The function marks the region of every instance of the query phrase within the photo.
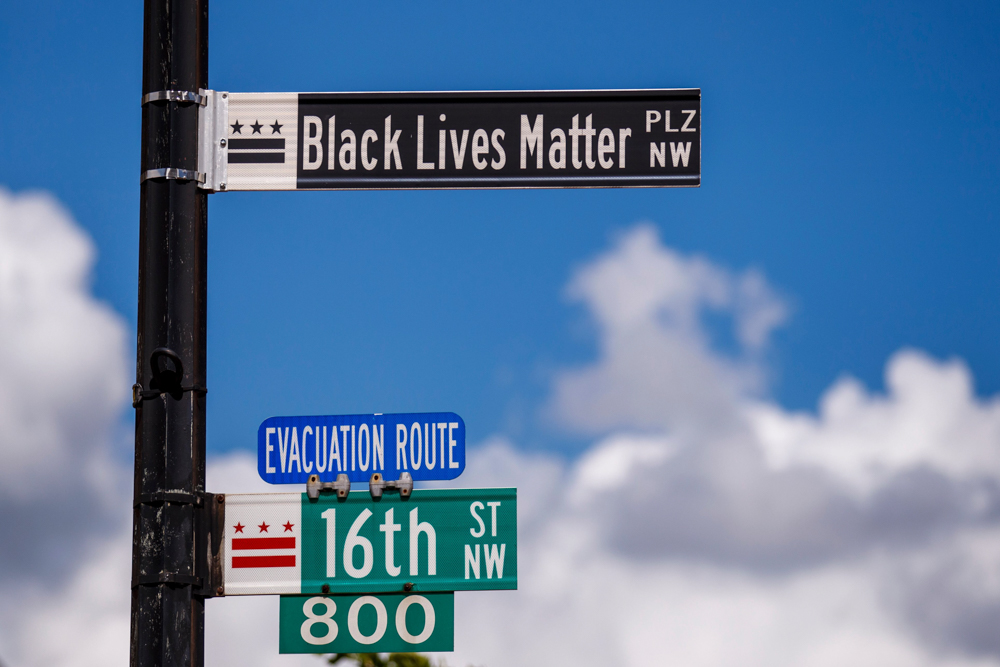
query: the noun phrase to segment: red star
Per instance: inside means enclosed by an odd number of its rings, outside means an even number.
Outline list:
[[[238,522],[234,527],[236,533],[242,533],[243,531],[244,526],[240,523]]]
[[[292,529],[294,525],[290,521],[285,523],[287,524],[283,524],[284,529],[285,527],[285,532],[293,531],[292,530]]]
[[[265,523],[267,522],[261,522],[263,523],[258,526],[261,532],[267,532],[269,525]]]

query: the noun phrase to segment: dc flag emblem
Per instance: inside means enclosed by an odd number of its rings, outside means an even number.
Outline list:
[[[282,135],[283,125],[276,120],[269,126],[262,125],[259,120],[254,120],[253,124],[243,123],[237,118],[234,123],[230,124],[230,136],[228,140],[228,155],[227,159],[229,164],[283,164],[285,159],[285,139]]]
[[[296,189],[296,162],[298,139],[298,94],[263,93],[251,95],[229,94],[228,118],[225,126],[227,180],[228,190]]]
[[[236,494],[228,496],[226,505],[226,525],[224,534],[225,590],[227,595],[270,594],[299,590],[301,579],[301,493],[284,494]]]

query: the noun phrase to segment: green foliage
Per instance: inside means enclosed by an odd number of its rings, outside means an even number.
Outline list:
[[[330,655],[327,659],[329,666],[344,662],[361,667],[436,667],[429,658],[419,653],[392,653],[388,654],[370,653],[339,653]]]

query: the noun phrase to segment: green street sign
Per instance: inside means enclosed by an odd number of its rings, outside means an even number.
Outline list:
[[[494,489],[444,489],[414,490],[409,498],[387,493],[374,500],[367,491],[351,492],[345,499],[329,493],[311,501],[306,494],[230,494],[225,497],[226,526],[223,545],[225,595],[414,592],[517,589],[517,521],[516,488]]]
[[[452,651],[454,647],[454,593],[428,593],[416,594],[402,593],[397,594],[308,596],[282,596],[280,602],[279,653],[397,652],[410,651]]]

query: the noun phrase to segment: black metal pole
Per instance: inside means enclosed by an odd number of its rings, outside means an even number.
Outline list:
[[[136,377],[139,388],[136,411],[131,632],[131,667],[199,667],[203,666],[204,595],[197,530],[204,501],[206,345],[207,196],[195,180],[183,179],[198,169],[198,102],[171,98],[143,103],[140,202],[140,238]],[[208,0],[145,0],[142,95],[164,91],[197,91],[208,86]],[[180,364],[184,368],[179,378],[170,376]],[[157,349],[166,347],[174,356]]]

